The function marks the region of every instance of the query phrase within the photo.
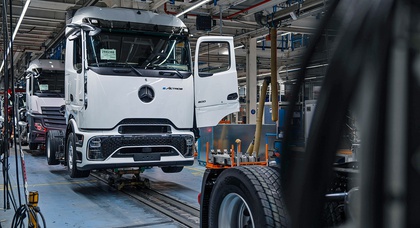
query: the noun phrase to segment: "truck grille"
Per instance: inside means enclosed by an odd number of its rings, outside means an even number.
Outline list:
[[[139,153],[148,153],[141,147],[150,148],[150,152],[154,153],[159,152],[163,155],[177,155],[179,154],[172,149],[169,148],[175,147],[179,152],[185,156],[192,156],[192,145],[187,145],[187,141],[193,142],[194,138],[190,135],[149,135],[145,136],[139,135],[133,135],[129,136],[117,136],[101,137],[101,144],[102,154],[105,158],[111,155],[115,151],[123,147],[133,147],[129,150],[121,149],[112,156],[116,157],[123,156],[127,156],[129,152],[130,154]]]
[[[65,117],[60,112],[60,107],[41,107],[42,113],[44,117],[44,126],[48,128],[64,128],[62,127],[66,125]]]

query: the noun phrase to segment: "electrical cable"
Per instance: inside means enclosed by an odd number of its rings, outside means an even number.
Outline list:
[[[8,172],[9,168],[8,156],[9,158],[8,142],[8,138],[7,134],[9,126],[5,123],[4,128],[5,136],[3,142],[3,157],[2,164],[3,162],[4,196],[4,209],[10,209],[10,204],[8,196],[8,185],[9,181],[8,180],[9,176]],[[2,27],[7,28],[7,1],[3,0],[2,23]],[[7,88],[9,88],[9,71],[7,66],[4,71],[4,88],[7,92]],[[9,38],[8,33],[8,29],[4,29],[3,30],[3,41],[4,47],[3,51],[7,49],[8,39]],[[5,114],[7,114],[8,108],[8,98],[7,93],[4,93],[4,110]],[[4,57],[3,58],[5,63],[8,63],[9,58],[9,54],[5,51],[3,53]],[[3,115],[6,117],[5,121],[7,121],[7,116],[8,115]]]
[[[11,82],[12,88],[11,92],[12,92],[11,96],[13,99],[13,110],[12,115],[13,135],[14,133],[13,141],[15,153],[16,176],[16,183],[20,183],[19,178],[18,157],[17,153],[16,140],[16,135],[18,136],[21,134],[15,134],[19,131],[17,130],[19,129],[15,120],[15,117],[17,117],[17,107],[16,103],[18,102],[15,96],[14,75],[14,62],[13,58],[10,59],[11,77]],[[12,0],[9,0],[10,22],[10,28],[13,28],[12,11],[13,3],[12,5]],[[17,185],[17,190],[18,194],[19,204],[20,206],[22,204],[21,199],[20,189],[20,185],[18,184]],[[10,41],[10,53],[14,53],[13,50],[14,41],[12,36],[12,38]]]
[[[25,204],[23,205],[22,205],[17,209],[15,214],[12,220],[12,224],[11,226],[12,228],[17,227],[23,227],[25,219],[31,219],[28,217],[32,216],[32,217],[36,223],[38,228],[46,227],[46,223],[45,218],[42,214],[39,207],[29,207],[29,206]],[[42,226],[40,226],[38,215],[39,215],[42,221]],[[29,221],[28,223],[28,227],[29,225]]]
[[[12,221],[12,227],[25,227],[25,219],[27,219],[27,225],[30,227],[42,227],[40,223],[41,219],[43,227],[46,227],[45,219],[38,206],[33,206],[28,203],[28,195],[29,195],[25,168],[24,154],[21,146],[21,142],[17,143],[16,137],[13,138],[12,143],[15,153],[16,175],[17,187],[19,203],[20,207],[18,208],[9,173],[10,166],[9,161],[10,151],[13,151],[9,148],[11,132],[13,131],[14,136],[20,136],[20,130],[16,122],[15,117],[18,117],[18,112],[16,103],[18,102],[14,85],[13,52],[13,39],[11,36],[10,41],[10,52],[3,51],[4,56],[3,60],[5,64],[4,75],[4,112],[5,110],[4,116],[7,118],[11,115],[11,125],[6,118],[4,125],[3,141],[1,146],[3,154],[2,166],[4,185],[4,209],[10,209],[10,202],[12,203],[15,214]],[[4,44],[4,50],[7,50],[8,39],[7,18],[7,0],[3,0],[2,15],[2,32]],[[19,169],[22,168],[22,178],[24,189],[25,204],[22,204],[19,174]],[[9,0],[10,8],[10,30],[13,31],[12,14],[12,0]],[[9,112],[9,99],[8,95],[9,84],[11,84],[11,109]],[[9,72],[9,56],[10,58],[10,75]],[[18,150],[17,145],[19,146],[20,157],[18,154]],[[19,158],[21,162],[19,168]],[[9,77],[10,79],[11,83],[9,83]]]

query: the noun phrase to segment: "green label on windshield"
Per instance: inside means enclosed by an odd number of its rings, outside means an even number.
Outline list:
[[[103,60],[116,60],[116,50],[114,49],[100,49],[100,59]]]

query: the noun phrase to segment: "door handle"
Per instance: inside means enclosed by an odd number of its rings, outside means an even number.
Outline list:
[[[232,93],[227,96],[227,100],[236,100],[238,98],[238,94],[236,93]]]

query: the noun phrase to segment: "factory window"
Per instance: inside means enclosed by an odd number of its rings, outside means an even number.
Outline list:
[[[199,67],[198,71],[202,73],[217,73],[229,70],[230,66],[230,59],[229,42],[204,42],[200,44],[200,48],[201,52],[198,58]]]

